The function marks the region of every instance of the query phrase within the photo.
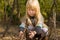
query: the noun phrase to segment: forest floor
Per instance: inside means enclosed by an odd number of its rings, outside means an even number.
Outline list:
[[[6,28],[6,26],[4,25],[0,25],[0,40],[20,40],[19,35],[19,27],[15,25],[13,26],[9,25],[8,27],[9,27],[6,33],[3,32],[5,32]],[[58,27],[57,30],[58,40],[60,40],[60,28]],[[58,24],[59,27],[60,23],[59,22],[59,26]],[[4,34],[4,37],[3,35]]]

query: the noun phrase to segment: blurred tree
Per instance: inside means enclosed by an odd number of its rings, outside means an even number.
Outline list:
[[[7,19],[8,19],[9,16],[10,20],[12,20],[14,15],[16,18],[18,15],[18,19],[20,19],[22,17],[25,15],[26,8],[26,4],[27,0],[6,0],[6,2],[3,1],[5,0],[0,0],[0,18],[4,17],[2,16],[5,15],[4,11],[5,9],[6,8],[6,15]],[[45,20],[49,20],[47,19],[52,16],[52,14],[50,10],[51,10],[51,5],[52,7],[53,1],[51,0],[38,0],[40,4],[40,8],[41,12],[45,19]],[[59,16],[60,18],[60,0],[58,0],[56,1],[57,5],[57,10],[56,8],[57,12],[57,20],[59,21],[60,20]],[[6,6],[5,8],[4,5],[5,3],[6,5]],[[23,9],[24,9],[24,10],[23,11]],[[19,18],[19,17],[20,17],[20,18]]]

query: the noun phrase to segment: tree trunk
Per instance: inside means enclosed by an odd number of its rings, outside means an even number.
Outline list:
[[[19,15],[19,4],[18,0],[16,0],[16,4],[17,8],[16,6],[17,10],[17,18]]]
[[[6,0],[4,0],[4,24],[6,24]]]
[[[13,17],[13,13],[15,6],[15,0],[13,2],[12,8],[10,12],[11,13],[10,18],[10,24],[13,20],[13,18],[12,15]]]

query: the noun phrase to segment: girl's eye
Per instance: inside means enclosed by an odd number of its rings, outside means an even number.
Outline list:
[[[33,9],[30,10],[35,11]]]
[[[30,9],[33,11],[35,11],[35,9]]]

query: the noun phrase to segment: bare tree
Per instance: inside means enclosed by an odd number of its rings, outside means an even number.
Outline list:
[[[4,0],[4,25],[6,22],[6,0]]]
[[[18,1],[20,0],[16,0],[17,12],[17,18],[19,14],[19,2]]]
[[[51,9],[52,16],[50,17],[53,18],[49,20],[52,21],[53,25],[54,26],[50,27],[50,35],[52,35],[53,35],[53,39],[56,40],[58,40],[57,36],[56,25],[56,10],[57,12],[56,8],[57,8],[56,0],[53,0],[53,3]],[[53,31],[53,33],[51,32]],[[53,30],[53,29],[54,29],[55,30]],[[51,36],[51,37],[52,37],[52,36]]]

